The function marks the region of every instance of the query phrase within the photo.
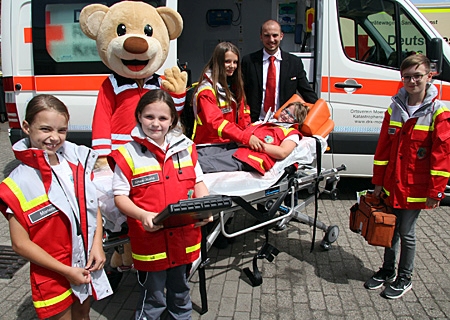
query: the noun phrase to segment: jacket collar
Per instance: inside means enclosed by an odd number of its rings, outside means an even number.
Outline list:
[[[225,90],[221,84],[219,83],[217,83],[217,90],[216,95],[220,96],[218,97],[225,100],[226,99],[226,95]],[[211,77],[211,71],[207,71],[204,75],[204,82],[206,82],[210,84],[212,87],[213,83]],[[231,98],[233,102],[237,102],[232,94]]]
[[[51,183],[52,177],[52,172],[47,152],[43,150],[30,147],[30,143],[29,138],[24,138],[13,145],[13,148],[12,148],[16,158],[24,164],[30,167],[39,171],[41,175],[45,190],[48,192]]]
[[[157,155],[165,154],[165,158],[169,157],[176,153],[186,149],[193,144],[192,140],[188,139],[185,135],[179,132],[177,128],[174,129],[168,132],[165,138],[168,147],[164,150],[159,146],[152,140],[147,137],[144,133],[141,126],[138,125],[132,130],[131,135],[134,141],[135,141],[146,148],[151,152]]]
[[[427,84],[426,94],[421,106],[414,114],[414,117],[419,117],[434,111],[433,107],[434,103],[433,102],[437,99],[438,91],[437,87],[431,83]],[[402,111],[407,113],[407,105],[408,93],[403,86],[399,91],[397,95],[392,98],[393,103],[394,102],[393,106],[398,106]]]
[[[12,148],[15,155],[16,159],[27,165],[31,167],[39,170],[43,167],[50,167],[50,163],[49,161],[47,152],[43,150],[30,147],[30,142],[29,138],[24,138],[14,144]]]

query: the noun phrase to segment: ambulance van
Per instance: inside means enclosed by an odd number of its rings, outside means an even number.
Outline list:
[[[336,167],[343,163],[349,168],[342,175],[365,177],[371,176],[374,153],[384,113],[394,95],[401,86],[399,68],[402,59],[411,51],[425,53],[432,59],[436,70],[434,81],[440,91],[440,98],[450,106],[450,48],[430,23],[409,0],[302,0],[294,1],[226,0],[218,2],[206,0],[188,1],[166,0],[154,4],[168,6],[180,12],[184,21],[183,35],[176,41],[172,41],[171,54],[165,65],[174,66],[178,57],[182,61],[188,61],[196,78],[213,47],[220,41],[229,39],[237,44],[244,54],[260,49],[259,27],[264,20],[271,18],[279,20],[285,31],[282,48],[302,57],[309,79],[317,94],[329,103],[335,127],[328,140],[330,151],[324,156],[324,167]],[[53,93],[69,106],[71,117],[69,138],[89,145],[92,118],[98,87],[109,72],[103,65],[97,55],[94,42],[83,35],[79,28],[77,18],[80,10],[88,1],[68,0],[2,0],[2,60],[11,142],[21,137],[20,124],[23,119],[26,102],[34,95],[40,93]],[[296,25],[290,24],[297,18],[296,24],[304,20],[302,43],[291,47],[289,41],[297,43]],[[229,13],[234,10],[235,15],[218,17],[217,11]],[[284,3],[292,3],[292,9],[281,8]],[[250,34],[248,25],[255,30],[254,36]],[[110,5],[115,1],[100,1]],[[212,19],[207,15],[216,12]],[[254,46],[247,45],[254,40]]]

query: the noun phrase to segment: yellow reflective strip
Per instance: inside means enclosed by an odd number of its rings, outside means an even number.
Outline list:
[[[195,126],[199,125],[203,125],[201,120],[199,116],[198,115],[195,122]]]
[[[386,165],[390,162],[388,161],[386,161],[374,160],[374,165]]]
[[[133,253],[132,252],[132,256],[135,260],[144,261],[155,261],[165,259],[167,258],[167,254],[164,252],[162,253],[160,253],[152,255],[140,255]]]
[[[390,192],[383,187],[383,189],[386,195],[389,196],[390,196]]]
[[[393,121],[391,120],[389,124],[391,126],[400,127],[400,128],[402,127],[402,123],[401,122]]]
[[[262,159],[252,155],[249,155],[248,158],[253,159],[251,160],[257,161],[262,169],[262,170],[266,171],[263,165],[263,161]]]
[[[160,166],[159,164],[157,165],[151,166],[147,166],[139,168],[135,168],[135,170],[133,172],[134,175],[137,175],[149,172],[162,171]]]
[[[199,93],[205,90],[208,90],[212,92],[215,97],[216,95],[216,94],[213,88],[208,86],[206,86],[198,90],[197,94],[196,92],[197,97]]]
[[[387,110],[389,115],[393,114],[392,113],[392,108],[389,106]]]
[[[407,197],[407,202],[412,202],[416,203],[421,202],[426,202],[426,198],[417,198]]]
[[[193,146],[194,145],[190,145],[187,149],[188,153],[191,155],[192,154]]]
[[[22,191],[19,187],[15,182],[15,181],[8,177],[3,181],[9,188],[14,194],[18,200],[23,211],[25,212],[44,203],[48,201],[48,195],[44,194],[33,199],[29,201],[26,200],[25,196]]]
[[[191,158],[190,160],[188,160],[180,162],[173,162],[174,166],[175,169],[189,167],[193,167],[193,163]]]
[[[227,107],[228,106],[228,102],[226,101],[220,101],[219,103],[219,107]]]
[[[450,9],[448,8],[419,8],[419,11],[423,13],[450,13]]]
[[[291,128],[285,128],[280,126],[279,128],[282,130],[284,135],[287,136],[289,132],[290,132],[295,129]]]
[[[117,150],[122,154],[124,158],[131,170],[133,174],[133,175],[137,175],[153,171],[161,171],[161,168],[159,164],[152,166],[147,166],[139,168],[135,168],[134,163],[131,156],[128,151],[124,146],[120,146]]]
[[[129,153],[125,147],[124,146],[120,146],[117,150],[121,153],[131,170],[134,173],[135,170],[134,163]]]
[[[417,123],[414,127],[414,130],[425,131],[433,131],[434,128],[433,128],[429,126],[421,125],[417,125]]]
[[[194,140],[196,133],[197,126],[198,122],[200,126],[201,125],[201,121],[199,119],[197,115],[197,119],[199,120],[195,120],[194,123],[193,132],[191,138],[191,140]]]
[[[250,110],[248,109],[244,109],[244,114],[250,114]]]
[[[201,243],[199,243],[193,246],[187,247],[186,248],[186,253],[191,253],[196,251],[200,249],[201,245]]]
[[[430,174],[434,176],[442,176],[448,178],[450,178],[450,172],[434,170],[430,170]]]
[[[221,139],[222,137],[222,133],[223,129],[229,122],[228,120],[224,120],[220,126],[219,126],[218,131],[218,135]]]
[[[447,107],[443,106],[441,106],[438,110],[437,109],[433,115],[432,127],[432,131],[434,130],[435,118],[439,115],[444,112],[450,111]]]
[[[72,294],[72,289],[70,288],[62,294],[53,298],[47,300],[39,301],[33,301],[33,304],[35,308],[39,308],[48,307],[56,304],[64,300]]]

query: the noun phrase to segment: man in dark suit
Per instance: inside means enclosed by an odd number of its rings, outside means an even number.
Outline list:
[[[247,102],[250,107],[252,122],[264,119],[266,112],[263,106],[265,97],[267,77],[267,73],[269,68],[269,56],[275,56],[274,64],[276,69],[275,104],[272,108],[272,112],[276,110],[286,102],[291,96],[297,92],[301,95],[306,102],[315,103],[318,98],[316,94],[309,84],[303,64],[300,58],[281,50],[279,46],[283,36],[280,24],[274,20],[268,20],[261,25],[260,37],[263,44],[264,48],[256,52],[244,56],[242,60],[242,70],[244,81],[245,91]]]

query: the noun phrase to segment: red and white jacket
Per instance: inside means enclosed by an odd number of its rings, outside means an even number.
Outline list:
[[[142,88],[138,86],[137,82],[133,79],[129,79],[113,73],[105,80],[100,88],[94,113],[92,125],[92,148],[98,152],[100,156],[105,156],[122,145],[132,140],[130,134],[136,123],[134,114],[138,102],[143,95],[150,90],[157,89],[161,89],[162,78],[156,74],[146,79]],[[184,106],[186,93],[181,94],[169,93],[174,100],[177,111],[181,112]]]
[[[22,162],[0,185],[0,208],[3,214],[8,217],[7,208],[11,210],[18,221],[27,232],[31,240],[47,252],[57,260],[69,266],[75,267],[86,266],[96,228],[103,226],[97,226],[97,211],[98,207],[95,187],[92,181],[92,171],[98,155],[87,147],[79,146],[66,141],[57,152],[67,160],[73,173],[75,196],[78,200],[79,208],[79,221],[77,222],[72,208],[68,201],[64,191],[52,171],[46,152],[38,149],[29,148],[29,141],[28,138],[19,141],[13,147],[16,158]],[[91,284],[77,286],[71,285],[64,276],[35,264],[30,263],[30,277],[33,303],[39,318],[47,318],[55,315],[66,309],[75,301],[76,297],[82,302],[89,297],[90,291],[96,300],[113,294],[104,270],[91,272],[92,280]]]
[[[400,89],[399,93],[393,97],[392,103],[385,114],[374,159],[374,163],[372,183],[376,185],[382,185],[394,208],[405,209],[424,209],[427,197],[438,200],[443,199],[446,185],[450,176],[450,111],[443,103],[436,99],[439,90],[431,83],[428,88],[422,106],[410,117],[406,106],[407,93],[404,88]]]
[[[195,146],[192,141],[182,134],[177,134],[171,131],[165,136],[169,146],[165,152],[158,146],[146,138],[140,126],[136,126],[131,133],[134,141],[126,144],[113,151],[110,156],[128,180],[130,187],[129,198],[139,207],[150,212],[160,212],[168,205],[187,198],[194,190],[196,179],[195,166],[197,166],[197,154]],[[140,221],[127,216],[134,268],[141,271],[159,271],[178,266],[191,263],[199,257],[201,240],[201,228],[194,228],[194,224],[173,228],[164,228],[154,232],[146,232]]]
[[[279,146],[286,137],[297,134],[301,140],[302,135],[299,131],[291,127],[285,127],[275,123],[265,123],[263,124],[253,124],[246,129],[246,131],[250,132],[266,143]],[[248,164],[261,174],[263,174],[272,168],[276,161],[266,153],[252,150],[246,147],[239,147],[237,151],[232,155],[237,159]]]
[[[226,102],[222,86],[218,83],[218,93],[213,88],[209,74],[204,74],[204,81],[200,83],[194,97],[193,105],[195,117],[194,137],[194,141],[197,145],[204,144],[208,144],[227,143],[234,142],[248,145],[251,134],[243,130],[251,123],[250,110],[243,100],[238,103],[233,99],[231,105]]]

